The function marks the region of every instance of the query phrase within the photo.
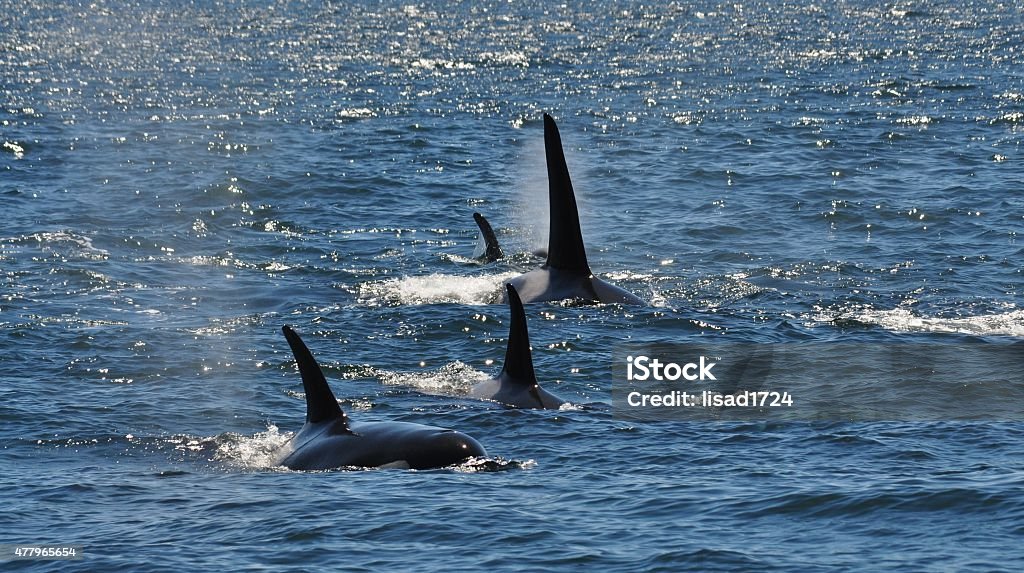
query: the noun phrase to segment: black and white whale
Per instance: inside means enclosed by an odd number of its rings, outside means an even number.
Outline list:
[[[478,259],[484,262],[493,262],[504,257],[504,255],[498,243],[497,238],[490,224],[484,216],[478,212],[474,212],[473,217],[479,228],[484,242],[484,252]]]
[[[545,149],[549,187],[550,220],[548,249],[546,262],[540,268],[511,279],[506,283],[513,285],[524,302],[576,299],[584,302],[601,303],[644,304],[640,297],[594,276],[588,263],[581,231],[576,201],[562,147],[559,131],[553,119],[545,113]]]
[[[487,455],[484,449],[473,437],[452,430],[412,423],[398,422],[351,422],[341,409],[314,357],[298,335],[286,325],[283,331],[296,359],[302,378],[307,404],[306,422],[298,433],[282,447],[278,455],[278,464],[297,470],[323,470],[347,467],[384,467],[422,469],[450,466],[464,461],[471,457]]]
[[[506,285],[507,294],[511,315],[509,335],[503,368],[497,378],[478,383],[472,388],[470,395],[477,398],[492,400],[511,407],[519,408],[556,409],[567,402],[540,387],[535,375],[524,308],[516,289],[511,285]]]

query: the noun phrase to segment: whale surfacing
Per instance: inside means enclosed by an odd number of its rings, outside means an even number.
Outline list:
[[[422,469],[445,467],[460,463],[472,457],[486,455],[484,448],[472,437],[453,430],[406,422],[351,422],[339,405],[314,357],[296,332],[286,325],[283,331],[297,362],[306,395],[307,411],[305,424],[278,452],[278,464],[296,470],[325,470],[346,467],[380,467]]]
[[[480,212],[474,212],[473,217],[479,228],[485,245],[483,254],[478,258],[483,262],[493,262],[504,257],[504,254],[499,245],[496,235],[487,219]]]
[[[481,382],[472,388],[470,396],[495,401],[514,408],[558,409],[565,401],[541,388],[535,374],[523,304],[513,285],[506,285],[511,316],[509,336],[503,368],[497,378]]]
[[[552,117],[545,113],[545,151],[548,175],[550,212],[549,239],[546,263],[540,268],[511,279],[506,283],[514,286],[523,302],[550,301],[568,299],[574,299],[590,303],[644,304],[640,297],[594,276],[589,266],[582,236],[575,196],[564,155],[559,131]]]

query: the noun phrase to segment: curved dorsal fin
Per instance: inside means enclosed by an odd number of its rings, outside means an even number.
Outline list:
[[[302,378],[307,405],[306,422],[315,424],[345,417],[320,368],[312,354],[296,332],[285,325],[282,329],[297,362]]]
[[[513,379],[533,384],[537,383],[533,365],[528,332],[524,309],[521,299],[516,290],[511,284],[506,284],[507,298],[509,304],[511,317],[508,342],[502,373],[498,376],[507,375]]]
[[[580,226],[577,206],[566,162],[558,129],[550,115],[544,113],[546,159],[549,185],[549,204],[550,212],[549,241],[546,266],[555,268],[581,272],[587,275],[591,274],[588,264]]]
[[[474,212],[473,216],[478,226],[485,241],[485,247],[484,258],[488,263],[503,258],[503,253],[499,245],[495,234],[491,226],[485,217],[478,212]]]

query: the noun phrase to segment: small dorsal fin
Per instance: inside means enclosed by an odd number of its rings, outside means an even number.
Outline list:
[[[478,212],[474,212],[473,216],[478,226],[485,241],[485,250],[483,258],[488,262],[492,262],[503,257],[503,253],[499,245],[495,234],[491,226],[485,217]]]
[[[591,275],[582,237],[577,206],[566,162],[558,129],[550,115],[544,113],[546,158],[549,186],[549,203],[550,213],[549,240],[546,267],[576,271]]]
[[[307,405],[307,411],[306,422],[315,424],[340,418],[345,420],[345,415],[341,409],[326,380],[317,362],[297,333],[288,326],[284,326],[282,329],[295,357],[302,378]]]
[[[501,375],[506,375],[515,380],[533,384],[537,383],[535,375],[525,314],[522,301],[515,288],[510,284],[506,284],[507,296],[511,316],[508,343],[503,367]]]

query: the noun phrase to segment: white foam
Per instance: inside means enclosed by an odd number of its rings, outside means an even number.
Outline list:
[[[19,240],[24,241],[33,240],[47,250],[53,250],[54,246],[60,244],[66,245],[69,244],[76,246],[79,255],[86,259],[99,260],[104,260],[109,258],[109,252],[94,246],[90,237],[66,231],[59,231],[55,232],[42,232],[23,237]]]
[[[476,258],[480,255],[474,254],[474,257],[466,257],[461,255],[444,253],[446,254],[439,255],[441,259],[452,263],[465,265],[472,264],[479,264],[482,262]]]
[[[605,277],[609,280],[614,281],[648,281],[654,278],[654,275],[647,273],[640,273],[627,270],[606,273]]]
[[[928,332],[982,335],[1024,336],[1024,310],[1017,310],[996,314],[954,318],[933,318],[919,316],[904,308],[887,310],[868,309],[834,316],[821,316],[817,319],[829,322],[837,320],[851,320],[862,323],[877,325],[889,330],[904,332]]]
[[[423,393],[448,396],[459,396],[467,394],[474,384],[490,378],[490,374],[478,370],[460,361],[456,361],[445,365],[436,370],[430,370],[406,372],[378,371],[376,374],[382,383],[388,385],[398,385],[413,388]]]
[[[214,456],[214,460],[223,461],[248,469],[260,469],[276,467],[278,459],[277,451],[292,437],[292,433],[280,433],[278,427],[270,424],[265,432],[261,432],[249,437],[237,434],[228,434],[217,438],[217,448]]]
[[[24,148],[16,142],[5,141],[2,148],[9,151],[13,154],[15,159],[20,159],[24,158]]]
[[[340,119],[364,119],[377,117],[377,113],[370,109],[364,107],[362,108],[352,108],[339,110],[336,115]]]
[[[473,457],[458,465],[452,467],[453,470],[460,473],[474,473],[483,472],[502,471],[514,469],[521,469],[526,470],[535,468],[537,464],[536,460],[530,459],[524,461],[508,460],[500,457],[492,458],[485,458]]]
[[[402,305],[417,305],[443,303],[452,303],[474,305],[492,304],[500,294],[500,285],[506,280],[517,275],[516,271],[490,275],[466,276],[435,274],[388,279],[380,281],[373,281],[359,285],[358,294],[361,303],[373,305],[387,304]]]

